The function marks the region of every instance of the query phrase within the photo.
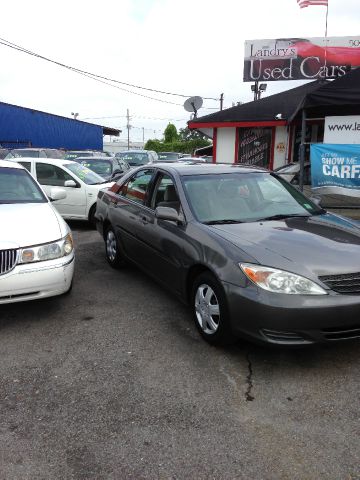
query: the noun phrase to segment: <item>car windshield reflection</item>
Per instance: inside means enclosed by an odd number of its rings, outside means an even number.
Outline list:
[[[30,175],[26,170],[11,168],[2,168],[0,171],[0,204],[36,203],[46,203],[47,200]]]
[[[251,222],[273,220],[290,217],[305,217],[324,212],[317,206],[296,189],[280,178],[267,173],[232,173],[220,175],[206,175],[184,176],[183,181],[185,191],[191,208],[198,221],[208,224],[217,224]]]
[[[105,183],[104,178],[99,175],[88,168],[84,166],[77,163],[69,163],[64,165],[70,171],[83,182],[88,185],[95,185]]]

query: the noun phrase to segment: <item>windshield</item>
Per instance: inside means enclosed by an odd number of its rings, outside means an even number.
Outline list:
[[[87,185],[94,185],[104,183],[104,178],[99,175],[85,166],[77,163],[69,163],[63,165],[69,170],[77,177]]]
[[[119,153],[115,156],[122,159],[129,163],[130,166],[137,166],[144,165],[148,163],[149,163],[149,158],[147,153],[135,152],[126,152],[122,153]]]
[[[179,159],[179,155],[177,153],[171,152],[167,153],[163,152],[159,152],[158,155],[158,161],[175,161]]]
[[[26,170],[13,168],[0,168],[0,204],[34,203],[47,203],[47,199],[31,176]]]
[[[107,160],[98,160],[88,159],[90,160],[85,160],[81,162],[81,164],[95,172],[99,175],[103,177],[107,177],[111,176],[112,172],[112,162],[111,162]]]
[[[66,152],[64,158],[66,160],[73,160],[79,157],[92,157],[94,153],[90,152]]]
[[[48,158],[59,159],[64,157],[64,153],[60,150],[54,149],[31,150],[33,149],[12,149],[5,158],[17,158],[21,157],[40,158]]]
[[[19,149],[14,149],[5,157],[8,158],[28,157],[35,158],[39,158],[39,151],[35,150]]]
[[[281,218],[289,216],[308,216],[321,213],[323,211],[287,182],[268,173],[231,173],[227,174],[184,176],[182,180],[190,206],[196,218],[202,223],[248,222]]]

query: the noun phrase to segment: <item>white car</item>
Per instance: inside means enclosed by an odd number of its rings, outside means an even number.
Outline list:
[[[38,299],[63,294],[71,289],[74,267],[74,252],[72,236],[70,229],[32,176],[21,165],[8,161],[0,160],[0,304]],[[54,200],[64,198],[65,192],[54,187],[50,194]]]
[[[15,160],[27,169],[43,188],[45,192],[49,195],[53,187],[60,187],[66,194],[63,199],[54,201],[54,205],[64,219],[70,219],[87,220],[94,224],[94,216],[96,208],[97,197],[99,190],[112,186],[114,182],[107,182],[100,176],[86,167],[74,161],[57,159],[43,158],[22,158]]]

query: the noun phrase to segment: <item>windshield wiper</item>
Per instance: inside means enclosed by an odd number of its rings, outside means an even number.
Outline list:
[[[223,219],[219,220],[215,220],[204,222],[204,224],[209,225],[216,225],[227,224],[231,224],[244,223],[244,222],[240,220],[230,219]]]
[[[283,219],[296,217],[301,218],[306,218],[311,217],[311,214],[307,215],[299,214],[277,214],[275,215],[274,215],[254,220],[256,221],[260,221],[275,220],[279,220]]]

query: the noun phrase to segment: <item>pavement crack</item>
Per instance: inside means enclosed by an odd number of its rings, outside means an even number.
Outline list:
[[[247,388],[245,395],[246,401],[252,401],[256,398],[255,397],[251,395],[251,394],[253,387],[253,374],[252,363],[250,357],[250,351],[248,351],[246,355],[246,357],[248,364],[248,372],[249,372],[246,378]]]

